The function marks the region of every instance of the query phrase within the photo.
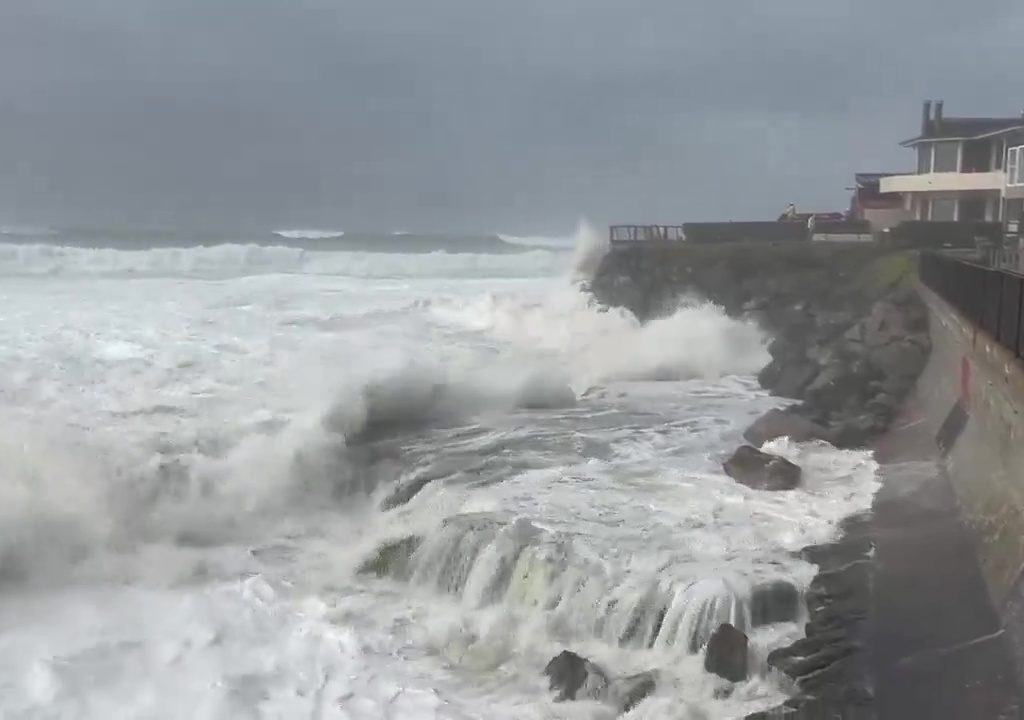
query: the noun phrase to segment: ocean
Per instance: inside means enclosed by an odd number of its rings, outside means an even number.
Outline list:
[[[642,326],[624,311],[598,307],[579,286],[602,246],[585,226],[573,238],[526,238],[344,233],[331,230],[280,230],[259,235],[5,228],[0,246],[0,718],[315,718],[326,720],[611,718],[616,710],[597,702],[554,703],[541,670],[562,649],[573,649],[617,676],[657,670],[657,692],[628,713],[628,718],[731,719],[779,704],[788,689],[763,663],[768,652],[802,636],[802,620],[752,627],[749,598],[756,584],[783,579],[805,588],[815,573],[799,549],[834,538],[841,518],[869,507],[878,482],[870,454],[776,440],[771,448],[805,467],[803,488],[774,495],[750,490],[724,476],[720,466],[752,419],[781,402],[760,390],[754,376],[768,359],[761,330],[693,297],[671,315]],[[723,620],[748,628],[756,673],[733,689],[704,671],[699,642]]]

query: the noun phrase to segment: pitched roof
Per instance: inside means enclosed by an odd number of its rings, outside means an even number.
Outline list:
[[[921,135],[901,143],[904,147],[921,143],[948,139],[977,139],[1001,134],[1018,130],[1024,130],[1024,118],[1020,117],[1012,118],[968,118],[946,117],[939,121],[932,121],[927,131]]]

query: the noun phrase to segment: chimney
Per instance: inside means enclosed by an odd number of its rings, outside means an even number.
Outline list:
[[[923,103],[921,132],[925,136],[929,131],[931,123],[931,112],[932,104],[930,100],[928,100]]]
[[[943,119],[944,101],[941,100],[936,102],[935,107],[935,115],[934,119],[935,129],[940,129]]]

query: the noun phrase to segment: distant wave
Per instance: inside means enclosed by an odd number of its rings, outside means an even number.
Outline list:
[[[46,237],[50,237],[59,235],[59,231],[47,227],[33,226],[5,225],[0,225],[0,236]]]
[[[0,276],[45,276],[177,277],[181,276],[222,277],[285,273],[340,276],[356,278],[463,278],[555,276],[563,271],[567,261],[566,254],[539,249],[511,254],[435,251],[428,253],[318,251],[280,245],[232,244],[186,248],[155,248],[131,250],[73,247],[44,243],[30,244],[0,244]]]
[[[544,246],[507,242],[495,235],[393,232],[344,232],[340,230],[300,229],[266,231],[197,231],[173,228],[134,228],[126,227],[98,228],[94,227],[50,229],[9,226],[0,228],[0,244],[50,244],[56,246],[133,251],[137,250],[212,247],[226,245],[286,246],[291,248],[320,251],[399,253],[521,253]]]
[[[282,230],[274,231],[273,234],[288,239],[296,240],[307,239],[326,239],[343,237],[345,235],[344,231],[305,229],[299,229],[295,230]]]
[[[510,244],[529,247],[540,247],[560,249],[567,249],[571,248],[575,245],[578,235],[577,231],[577,235],[555,236],[519,236],[500,234],[498,236],[502,241]]]

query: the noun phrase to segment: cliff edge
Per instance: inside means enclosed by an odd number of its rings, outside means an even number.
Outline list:
[[[800,401],[784,410],[771,412],[748,429],[746,438],[755,445],[785,434],[797,440],[822,439],[842,448],[862,447],[887,430],[926,363],[930,350],[927,310],[913,287],[914,263],[911,255],[870,245],[814,245],[806,243],[737,243],[717,245],[638,246],[612,249],[601,262],[588,288],[597,300],[605,305],[630,309],[642,322],[673,311],[685,297],[699,296],[722,306],[730,315],[754,318],[772,339],[768,349],[773,360],[759,374],[761,385],[777,396]]]

